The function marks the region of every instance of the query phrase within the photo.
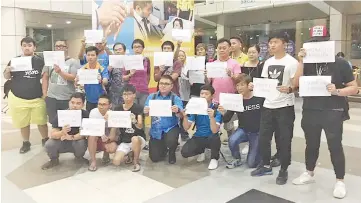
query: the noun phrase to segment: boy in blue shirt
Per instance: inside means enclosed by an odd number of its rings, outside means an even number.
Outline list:
[[[183,110],[183,126],[186,131],[194,124],[197,129],[192,138],[186,142],[182,148],[181,153],[184,158],[193,157],[191,156],[199,155],[197,161],[200,162],[204,161],[205,157],[204,152],[206,147],[207,148],[211,149],[211,160],[208,169],[213,170],[218,167],[218,162],[221,144],[219,134],[219,130],[222,120],[222,116],[220,112],[215,109],[217,109],[216,105],[212,103],[213,97],[215,92],[214,88],[210,85],[205,85],[201,87],[200,97],[206,99],[208,103],[209,107],[207,111],[209,115],[187,115]]]

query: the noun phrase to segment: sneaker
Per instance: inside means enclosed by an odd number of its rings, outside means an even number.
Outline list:
[[[46,142],[50,139],[48,137],[43,139],[42,140],[42,146],[44,147]]]
[[[342,199],[345,197],[347,192],[346,189],[345,183],[342,181],[337,181],[334,187],[333,195],[335,198]]]
[[[248,144],[242,149],[241,154],[243,155],[247,155],[249,151],[249,145]]]
[[[29,141],[24,141],[22,147],[21,147],[19,152],[22,154],[26,153],[31,150],[30,149],[31,143]]]
[[[281,169],[279,172],[279,173],[276,180],[276,184],[279,185],[283,185],[287,183],[288,177],[288,171],[286,170]]]
[[[208,167],[209,170],[213,170],[218,168],[218,160],[214,159],[211,159],[211,160]]]
[[[203,162],[205,159],[205,153],[202,153],[198,155],[197,162]]]
[[[132,170],[132,172],[138,172],[142,169],[141,168],[140,164],[135,164]]]
[[[292,181],[293,184],[296,185],[303,185],[308,184],[316,182],[315,181],[314,177],[309,174],[309,172],[305,172],[303,173],[297,178]]]
[[[251,172],[251,176],[258,176],[271,175],[273,174],[272,169],[272,167],[259,166],[259,167],[254,170]]]
[[[271,167],[277,167],[281,165],[281,163],[279,159],[278,158],[274,158],[271,162],[270,166],[271,164]]]
[[[46,170],[54,167],[58,165],[59,165],[59,159],[51,159],[51,160],[47,162],[43,165],[42,165],[41,169],[42,167],[42,170]]]
[[[169,159],[168,160],[169,164],[175,164],[176,162],[176,156],[174,152],[173,154],[169,154]]]
[[[233,159],[231,162],[226,165],[226,168],[231,169],[238,167],[242,165],[241,159]]]

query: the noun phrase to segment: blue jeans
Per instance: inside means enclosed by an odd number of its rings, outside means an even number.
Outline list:
[[[261,157],[259,149],[259,133],[248,133],[243,130],[244,129],[238,128],[229,138],[229,147],[233,158],[237,159],[241,159],[241,156],[239,148],[239,144],[245,142],[249,142],[249,152],[247,156],[247,163],[250,168],[256,168],[259,163],[261,159]]]

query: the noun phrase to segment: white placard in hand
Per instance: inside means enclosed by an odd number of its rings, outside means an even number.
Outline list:
[[[105,135],[105,121],[104,119],[90,118],[83,118],[80,132],[80,135],[85,136],[101,136]]]
[[[124,64],[125,70],[144,70],[143,59],[144,57],[141,55],[129,55],[125,57]]]
[[[208,63],[206,64],[207,76],[209,78],[222,78],[229,77],[226,71],[227,67],[227,62],[211,62],[213,63]]]
[[[149,114],[150,116],[167,117],[172,117],[171,102],[171,100],[150,100],[149,103],[149,107],[150,109]]]
[[[84,30],[84,35],[86,39],[86,43],[102,43],[103,39],[103,30]]]
[[[12,67],[11,72],[27,71],[32,70],[32,56],[26,56],[22,57],[18,57],[11,59],[11,63],[10,66]]]
[[[58,75],[57,80],[57,85],[66,85],[68,84],[67,80],[62,77],[63,76]],[[61,70],[66,73],[70,72],[69,71],[69,66],[64,66],[60,68],[62,69]]]
[[[327,41],[325,42],[316,42],[304,43],[303,46],[306,52],[306,55],[303,60],[303,63],[326,63],[335,62],[335,41]]]
[[[208,115],[207,111],[208,107],[208,104],[205,98],[191,98],[187,104],[185,110],[186,110],[186,114],[191,115],[189,114],[202,115]]]
[[[81,84],[99,84],[98,75],[98,69],[79,69],[77,75],[78,79],[79,79],[78,83]]]
[[[192,38],[192,30],[188,29],[172,29],[172,38],[174,41],[191,42]]]
[[[108,127],[121,128],[130,128],[132,127],[131,112],[129,111],[108,111]]]
[[[277,89],[278,84],[278,80],[276,79],[258,78],[253,78],[253,84],[254,86],[253,91],[253,95],[257,97],[261,97],[270,99],[278,97],[280,93]]]
[[[243,100],[243,96],[240,94],[236,94],[220,93],[220,104],[224,109],[237,112],[242,112],[244,111]]]
[[[299,80],[299,95],[302,97],[322,96],[331,96],[331,93],[327,91],[327,85],[331,84],[331,76],[301,76]]]
[[[205,56],[199,56],[195,57],[193,56],[189,56],[188,58],[187,56],[186,62],[186,66],[188,69],[189,70],[203,70],[204,72],[205,68]]]
[[[154,52],[154,66],[173,66],[173,62],[174,54],[173,52]]]
[[[205,84],[205,79],[204,70],[195,71],[191,70],[193,71],[189,71],[189,81],[192,85],[194,83]]]
[[[82,116],[82,111],[80,110],[57,110],[58,126],[61,127],[68,125],[71,127],[79,127],[81,126]]]
[[[65,58],[64,51],[44,51],[43,54],[44,58],[45,66],[53,66],[55,64],[62,68],[63,67],[65,66]]]
[[[126,56],[124,55],[109,55],[109,66],[111,66],[113,68],[123,68],[124,66],[124,60]]]

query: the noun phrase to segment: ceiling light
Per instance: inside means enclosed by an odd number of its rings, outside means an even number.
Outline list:
[[[71,24],[71,21],[66,21],[66,24]]]
[[[52,24],[46,24],[47,27],[50,28],[52,27]]]

